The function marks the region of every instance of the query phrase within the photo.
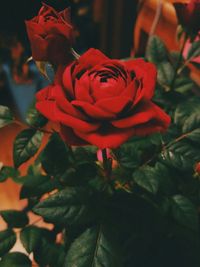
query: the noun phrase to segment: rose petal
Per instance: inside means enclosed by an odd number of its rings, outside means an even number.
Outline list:
[[[119,146],[125,142],[131,137],[133,136],[135,131],[133,128],[123,129],[118,129],[113,127],[109,127],[104,133],[98,130],[99,131],[88,133],[83,133],[75,130],[76,135],[85,140],[89,143],[96,146],[100,149],[109,148],[111,149],[119,147]]]
[[[155,88],[157,72],[156,68],[154,65],[154,64],[146,62],[142,59],[135,59],[133,60],[132,60],[124,62],[129,71],[134,71],[135,74],[137,79],[140,80],[141,78],[142,82],[142,90],[141,92],[145,99],[151,99],[153,96]]]
[[[67,92],[71,98],[74,98],[74,92],[72,83],[72,79],[71,70],[74,64],[74,61],[72,64],[67,67],[66,68],[63,74],[63,84]]]
[[[56,105],[55,101],[41,101],[36,103],[36,109],[45,117],[49,120],[53,121],[54,122],[58,121],[57,120],[56,111]]]
[[[94,101],[90,94],[90,82],[88,76],[89,75],[83,75],[85,76],[80,79],[81,80],[76,79],[75,84],[75,99],[77,100],[84,101],[89,103],[93,103]]]
[[[130,98],[126,97],[118,96],[120,97],[112,97],[100,100],[95,103],[95,107],[96,106],[106,111],[114,114],[118,114],[125,110],[126,108],[128,109],[131,105],[133,102]]]
[[[149,101],[144,101],[134,112],[134,114],[128,117],[114,121],[111,122],[113,126],[117,127],[118,128],[127,128],[137,126],[137,125],[146,123],[152,120],[156,121],[158,125],[160,125],[166,128],[169,126],[170,122],[170,117],[161,109],[156,105],[153,103]]]
[[[106,119],[112,119],[116,117],[115,114],[109,112],[94,105],[91,105],[90,103],[74,100],[76,101],[72,101],[71,103],[78,108],[81,108],[86,114],[92,118],[97,119],[103,120]]]
[[[61,125],[61,129],[60,127],[61,132],[60,133],[62,138],[68,145],[72,145],[77,146],[87,145],[88,143],[84,140],[75,135],[75,134],[71,128],[64,126],[66,125]]]
[[[88,122],[74,117],[61,111],[61,110],[57,108],[56,110],[56,114],[55,115],[57,119],[57,121],[73,129],[73,130],[77,130],[86,133],[97,130],[100,126],[100,123]]]

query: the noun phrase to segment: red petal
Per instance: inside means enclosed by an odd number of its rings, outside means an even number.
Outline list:
[[[117,96],[119,97],[108,98],[100,100],[95,103],[95,107],[96,106],[106,111],[114,114],[118,114],[124,110],[127,107],[132,106],[130,105],[134,102],[129,98],[127,97]]]
[[[59,109],[57,107],[56,111],[56,113],[55,115],[57,119],[60,123],[65,125],[73,129],[73,130],[77,130],[86,133],[97,130],[101,124],[92,122],[91,123],[77,118],[63,112]]]
[[[63,140],[69,145],[73,145],[78,146],[87,145],[88,143],[84,140],[75,135],[75,134],[72,129],[63,125],[61,125],[61,131],[60,133]]]
[[[75,82],[75,99],[78,100],[87,102],[92,103],[94,102],[92,97],[91,96],[89,92],[90,90],[90,82],[87,73],[83,75],[80,80],[76,79]]]
[[[136,75],[136,79],[140,80],[141,78],[142,82],[142,92],[141,92],[146,99],[151,99],[154,94],[155,87],[156,83],[157,71],[155,65],[151,63],[146,62],[142,59],[136,59],[132,60],[124,62],[129,71],[134,71]]]
[[[103,120],[104,119],[112,119],[116,117],[115,114],[108,112],[107,111],[96,106],[86,102],[78,101],[72,101],[71,103],[75,106],[82,109],[86,114],[92,118],[97,119]]]
[[[56,122],[57,121],[56,112],[56,105],[55,101],[41,101],[37,103],[36,104],[36,109],[45,117],[49,120]]]
[[[155,121],[156,121],[157,125],[159,125],[162,127],[166,128],[169,126],[170,122],[170,118],[163,110],[153,103],[149,101],[150,102],[145,101],[147,102],[143,102],[134,112],[134,114],[126,118],[114,121],[111,122],[113,126],[117,127],[118,128],[126,128],[133,127],[138,125],[147,123],[152,120]]]
[[[73,98],[74,98],[74,92],[72,82],[71,69],[74,63],[73,63],[67,67],[66,68],[63,75],[63,84],[68,94]]]
[[[75,130],[76,135],[85,140],[89,143],[96,146],[100,149],[109,148],[111,149],[119,147],[119,146],[125,142],[131,137],[133,136],[135,131],[133,128],[123,129],[119,129],[112,127],[112,130],[110,127],[106,132],[102,133],[100,131],[88,133],[84,133],[76,131]]]

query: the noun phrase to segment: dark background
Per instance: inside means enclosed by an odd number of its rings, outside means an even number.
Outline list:
[[[133,40],[133,29],[136,16],[137,2],[139,1],[131,0],[56,0],[44,0],[44,2],[52,6],[58,10],[61,10],[69,6],[71,6],[73,22],[79,32],[79,36],[77,37],[76,48],[80,53],[91,47],[99,48],[110,57],[121,58],[129,56],[132,46]],[[0,35],[12,33],[15,34],[29,47],[25,29],[24,20],[33,18],[40,9],[42,1],[40,0],[6,0],[1,3],[0,18]],[[100,8],[96,12],[93,8],[96,3]],[[95,14],[97,12],[100,14]]]

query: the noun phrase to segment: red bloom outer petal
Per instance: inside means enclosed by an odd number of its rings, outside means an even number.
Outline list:
[[[71,98],[74,98],[74,91],[72,81],[72,75],[71,75],[73,64],[74,66],[74,61],[71,65],[67,66],[63,74],[63,84],[66,91]]]
[[[58,121],[57,120],[56,113],[56,105],[55,101],[41,101],[36,103],[36,109],[45,117],[49,120],[53,121],[54,122]]]
[[[80,131],[85,133],[89,133],[90,132],[95,131],[100,127],[100,123],[96,123],[92,122],[92,123],[85,121],[82,120],[74,117],[61,111],[61,110],[57,108],[56,111],[55,115],[57,119],[57,121],[64,125],[73,129],[74,130]]]
[[[69,23],[71,23],[71,8],[67,8],[59,12],[59,14],[63,19],[65,21]]]
[[[137,87],[135,79],[123,90],[123,92],[121,94],[122,97],[127,97],[134,100],[137,92]]]
[[[39,61],[48,61],[48,54],[47,49],[48,45],[47,41],[40,36],[35,34],[30,39],[31,48],[32,52],[32,56],[34,60]]]
[[[75,99],[77,100],[84,101],[89,103],[93,103],[94,101],[89,92],[90,88],[90,83],[89,79],[87,75],[85,75],[84,78],[80,79],[81,80],[76,79],[75,84],[75,90],[74,88],[75,92]]]
[[[113,149],[118,147],[125,142],[131,137],[133,136],[135,131],[134,128],[124,129],[118,129],[113,127],[112,129],[107,129],[109,130],[105,133],[104,134],[98,131],[89,133],[83,133],[75,130],[76,135],[85,140],[89,143],[96,146],[100,149],[108,148]]]
[[[146,62],[142,59],[135,59],[133,60],[132,60],[124,62],[125,66],[127,67],[129,71],[134,71],[137,79],[142,79],[142,89],[143,89],[141,93],[143,94],[144,98],[149,99],[153,98],[156,83],[157,71],[155,65],[151,63]]]
[[[144,101],[146,102],[141,103],[134,113],[134,114],[128,117],[114,121],[111,122],[113,126],[117,127],[118,128],[124,128],[133,127],[142,124],[146,123],[152,120],[156,121],[158,125],[163,126],[161,127],[166,128],[169,126],[170,122],[170,118],[163,110],[153,103],[149,101]]]
[[[75,135],[72,129],[63,125],[61,125],[60,127],[61,133],[60,131],[61,136],[64,141],[65,142],[69,145],[80,146],[84,145],[88,145],[88,143],[84,140]]]
[[[36,35],[44,36],[46,35],[46,31],[45,30],[40,24],[36,23],[31,20],[26,20],[25,22],[28,36],[30,40],[32,39],[33,35],[37,34]]]
[[[82,55],[78,60],[78,64],[74,69],[73,74],[73,78],[76,78],[76,75],[80,72],[84,70],[88,70],[95,66],[104,62],[105,61],[109,60],[109,58],[107,57],[101,52],[97,49],[91,48]]]
[[[104,119],[112,119],[116,117],[115,114],[109,112],[104,109],[102,109],[96,106],[86,102],[80,101],[75,100],[75,101],[70,102],[76,107],[83,110],[86,114],[92,118],[97,119],[103,120]]]
[[[114,114],[118,114],[124,110],[125,108],[130,107],[133,102],[133,100],[127,97],[117,96],[119,97],[107,98],[103,99],[96,102],[95,105],[96,106],[106,111]]]
[[[57,35],[61,35],[67,39],[69,43],[72,43],[73,29],[73,27],[69,24],[65,24],[57,23],[49,21],[50,22],[46,22],[43,26],[44,27],[47,34]]]

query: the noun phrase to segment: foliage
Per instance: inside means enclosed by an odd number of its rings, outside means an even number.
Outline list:
[[[110,155],[106,162],[98,161],[96,147],[82,147],[76,148],[67,146],[56,131],[47,131],[46,125],[47,121],[32,107],[27,116],[27,128],[16,137],[13,151],[15,168],[7,166],[3,166],[0,171],[0,183],[10,179],[21,184],[20,199],[27,199],[27,206],[22,210],[8,210],[0,211],[0,215],[7,224],[7,229],[0,232],[0,266],[7,267],[28,267],[32,265],[28,255],[32,254],[35,262],[42,267],[48,266],[53,267],[96,267],[103,266],[107,267],[186,266],[199,267],[199,237],[200,173],[195,173],[195,166],[200,160],[200,98],[196,93],[198,87],[189,76],[188,62],[199,54],[200,42],[194,42],[185,60],[179,52],[170,52],[159,37],[152,36],[147,51],[147,59],[156,64],[158,71],[158,81],[154,101],[164,108],[171,116],[172,123],[167,133],[163,134],[154,134],[150,136],[141,138],[135,137],[117,149],[110,151]],[[14,120],[8,108],[0,106],[0,127],[7,125]],[[54,226],[49,230],[29,222],[29,216],[31,212],[41,217],[44,221]],[[16,227],[20,233],[20,239],[27,255],[18,252],[10,252],[16,241]],[[28,170],[26,175],[22,176],[17,168],[34,156],[35,160]],[[49,136],[46,146],[41,147],[43,135]],[[108,171],[112,164],[112,172]],[[60,235],[62,240],[58,242]]]

